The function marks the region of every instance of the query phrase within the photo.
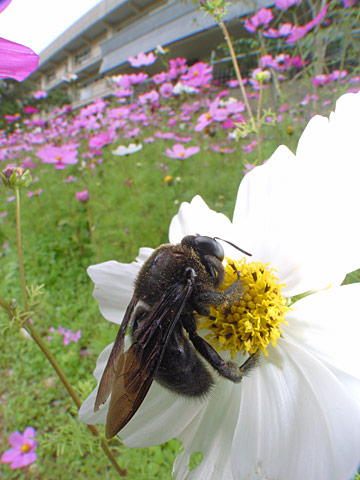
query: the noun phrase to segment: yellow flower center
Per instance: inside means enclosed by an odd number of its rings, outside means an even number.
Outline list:
[[[270,343],[276,348],[276,342],[281,334],[280,326],[282,322],[287,324],[283,317],[289,309],[286,305],[286,300],[281,295],[281,290],[284,284],[280,284],[278,278],[274,275],[275,270],[260,262],[251,262],[247,264],[245,259],[238,261],[227,259],[225,280],[221,288],[223,291],[238,279],[238,274],[243,287],[243,292],[238,301],[229,308],[211,308],[211,312],[209,317],[201,321],[200,326],[210,332],[204,338],[219,351],[228,350],[233,358],[240,351],[250,354],[260,351],[268,356],[267,348]]]
[[[23,444],[21,447],[21,451],[22,453],[26,453],[30,451],[31,449],[31,447],[27,444]]]

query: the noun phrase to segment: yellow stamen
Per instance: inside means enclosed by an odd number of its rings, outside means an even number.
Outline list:
[[[219,351],[228,350],[233,358],[240,350],[250,355],[261,350],[267,356],[267,348],[270,343],[276,348],[276,342],[281,334],[280,323],[286,323],[284,316],[289,309],[286,305],[286,300],[281,295],[281,290],[284,284],[280,284],[278,278],[274,275],[275,270],[260,262],[251,262],[247,264],[245,259],[238,261],[227,259],[225,280],[221,288],[223,290],[227,288],[238,279],[238,273],[244,290],[238,301],[229,308],[222,308],[216,309],[212,307],[209,318],[201,320],[200,327],[210,331],[204,338]]]
[[[21,447],[21,451],[22,453],[26,453],[30,451],[31,449],[31,447],[27,444],[23,444]]]

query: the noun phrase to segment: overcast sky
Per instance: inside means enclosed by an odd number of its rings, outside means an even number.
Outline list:
[[[102,0],[13,0],[10,4],[0,15],[0,37],[25,45],[33,49],[38,54],[78,19]]]

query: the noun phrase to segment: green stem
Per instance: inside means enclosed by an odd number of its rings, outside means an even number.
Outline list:
[[[89,202],[90,201],[86,202],[86,207],[87,215],[88,225],[91,241],[94,247],[95,251],[96,260],[99,264],[100,260],[100,257],[97,243],[95,238],[94,231]]]
[[[79,410],[82,402],[72,387],[57,361],[32,324],[28,319],[24,323],[24,327],[28,330],[32,338],[42,351],[52,366]],[[21,234],[20,207],[20,200],[19,187],[15,187],[16,205],[16,225],[17,241],[19,264],[21,283],[24,305],[24,312],[26,315],[29,311],[24,264],[22,255]],[[101,437],[101,445],[105,453],[115,468],[121,476],[126,476],[126,471],[121,469],[109,448],[105,440]],[[12,318],[12,312],[10,306],[1,295],[0,297],[0,305],[8,314],[11,320]],[[87,426],[94,436],[100,437],[100,433],[96,427],[92,425],[87,425]]]
[[[16,223],[17,243],[18,255],[20,274],[22,293],[24,306],[24,311],[27,312],[29,311],[27,296],[26,280],[25,276],[25,272],[22,253],[21,236],[21,232],[20,209],[20,198],[19,187],[15,187],[16,207]]]
[[[68,392],[78,409],[81,407],[81,401],[69,382],[66,377],[66,376],[57,362],[55,358],[43,340],[29,320],[24,323],[24,326],[28,331],[35,342],[42,351],[52,366]],[[102,438],[100,438],[102,448],[112,464],[121,476],[126,476],[126,470],[121,469],[109,448],[106,441]],[[0,296],[0,304],[9,316],[10,320],[12,317],[12,312],[10,306],[3,297]],[[100,431],[93,425],[87,425],[88,428],[94,436],[100,437]]]
[[[224,23],[221,18],[216,18],[225,38],[229,49],[236,75],[239,85],[249,117],[255,126],[253,114],[249,103],[243,83],[242,77],[231,40],[230,36],[226,27]]]
[[[256,127],[255,131],[256,135],[257,144],[258,164],[259,166],[261,163],[262,159],[261,150],[260,133],[261,113],[261,109],[263,97],[263,81],[260,81],[260,85],[259,96],[257,112]]]

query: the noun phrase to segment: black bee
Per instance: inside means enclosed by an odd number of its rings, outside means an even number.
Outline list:
[[[128,306],[100,383],[95,404],[94,411],[98,410],[111,393],[110,403],[106,421],[106,438],[113,438],[131,419],[142,403],[154,379],[162,385],[179,394],[191,397],[202,397],[209,391],[214,382],[213,377],[203,360],[207,362],[222,376],[234,382],[240,382],[246,371],[253,366],[256,360],[256,355],[251,356],[241,367],[232,362],[223,360],[212,346],[197,334],[195,312],[202,316],[210,316],[210,306],[222,306],[230,308],[231,304],[242,295],[243,288],[239,279],[223,292],[218,290],[224,281],[225,271],[223,266],[224,252],[222,247],[215,238],[189,235],[183,238],[180,244],[174,245],[166,244],[158,247],[144,264],[136,278],[134,294]],[[133,342],[128,350],[124,351],[124,338],[129,325]]]

